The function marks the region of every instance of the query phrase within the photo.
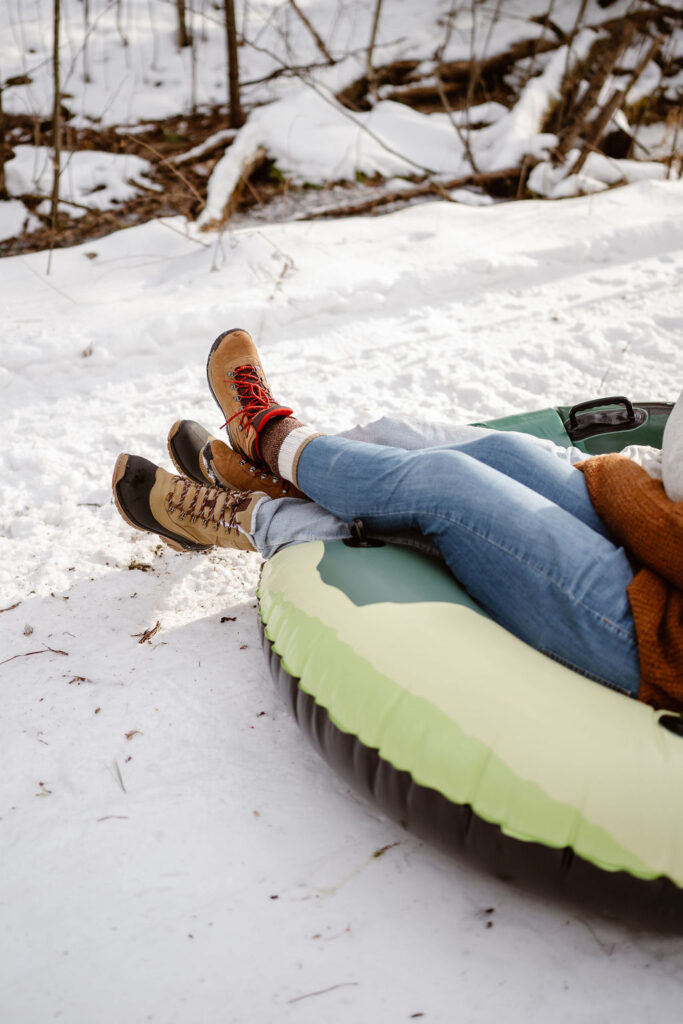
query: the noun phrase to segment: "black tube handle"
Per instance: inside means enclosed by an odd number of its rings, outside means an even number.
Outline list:
[[[636,416],[631,401],[624,396],[612,396],[609,397],[591,400],[574,405],[570,410],[569,415],[569,420],[570,428],[575,430],[578,428],[577,417],[577,413],[608,405],[621,404],[625,405],[627,412],[627,424],[636,424]]]
[[[658,725],[666,729],[676,735],[683,737],[683,717],[676,714],[663,714],[658,720]]]
[[[349,525],[351,536],[342,540],[345,545],[350,547],[371,548],[384,546],[385,542],[377,538],[368,536],[366,528],[362,519],[358,518],[354,518]]]

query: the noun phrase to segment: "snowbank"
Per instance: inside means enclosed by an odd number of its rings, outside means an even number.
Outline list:
[[[551,199],[556,199],[589,194],[601,191],[613,185],[649,180],[665,180],[667,175],[667,168],[663,163],[610,158],[598,152],[588,154],[580,172],[575,174],[568,173],[567,169],[574,165],[580,154],[580,150],[574,149],[567,154],[566,166],[555,166],[549,161],[542,161],[533,168],[527,180],[527,186],[532,193]]]
[[[73,217],[83,216],[89,209],[108,210],[139,195],[142,189],[159,189],[146,176],[150,169],[150,162],[133,155],[91,151],[62,151],[60,165],[60,199],[69,204],[66,211]],[[5,166],[7,187],[10,195],[38,194],[49,197],[52,191],[54,170],[51,151],[48,147],[20,145],[15,147],[14,156]]]

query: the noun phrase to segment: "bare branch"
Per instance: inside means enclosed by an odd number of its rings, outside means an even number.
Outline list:
[[[586,120],[599,96],[608,77],[612,72],[617,61],[631,41],[635,32],[635,25],[625,20],[619,30],[605,48],[590,76],[588,86],[574,112],[571,122],[562,133],[556,152],[559,160],[563,160],[584,128]]]
[[[154,147],[138,137],[126,132],[120,132],[121,135],[130,139],[138,145],[140,145],[149,150],[175,174],[191,192],[200,203],[203,208],[205,201],[199,192],[192,184],[174,165],[169,158],[167,158]]]
[[[474,158],[470,143],[471,128],[469,121],[469,109],[466,113],[467,117],[467,132],[464,134],[461,128],[454,116],[446,95],[438,69],[435,71],[435,78],[440,98],[455,131],[465,150],[468,159],[474,173],[478,173],[478,168]]]
[[[580,172],[592,148],[596,147],[614,114],[623,102],[629,90],[641,75],[651,58],[661,45],[662,37],[658,36],[652,42],[650,46],[642,56],[625,87],[615,90],[596,117],[587,133],[583,148],[570,173],[575,174]],[[635,28],[631,25],[620,33],[621,41],[618,53],[623,53],[633,37]]]
[[[310,20],[297,4],[295,0],[288,0],[289,4],[307,29],[314,40],[317,47],[320,52],[326,60],[328,65],[333,65],[335,62],[322,39]]]
[[[337,207],[329,207],[303,215],[298,219],[307,221],[334,217],[349,216],[370,212],[377,208],[394,203],[407,202],[415,198],[434,195],[452,202],[454,201],[448,193],[457,188],[490,184],[518,176],[519,169],[511,167],[497,171],[479,173],[442,181],[427,181],[405,189],[394,190],[359,202]]]

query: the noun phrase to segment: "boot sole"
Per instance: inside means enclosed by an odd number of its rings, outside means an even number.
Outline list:
[[[209,373],[209,368],[212,357],[219,344],[229,335],[245,329],[233,328],[222,333],[217,337],[213,343],[207,358],[206,371],[207,369],[207,381],[212,395],[216,403],[224,416],[226,414],[214,390]]]
[[[183,552],[198,550],[207,550],[209,546],[199,545],[185,546],[179,542],[172,536],[162,531],[163,527],[153,531],[135,521],[120,500],[117,489],[117,484],[125,477],[129,455],[120,453],[116,461],[112,478],[112,492],[116,506],[121,516],[128,525],[135,529],[145,533],[154,532],[160,537],[161,541],[176,551]]]
[[[173,464],[180,474],[190,478],[195,482],[207,486],[215,486],[214,481],[208,477],[202,476],[195,466],[191,466],[184,461],[180,452],[174,443],[177,434],[180,428],[185,421],[179,420],[174,423],[169,432],[167,440],[167,449],[170,457]],[[199,462],[199,453],[197,453],[198,457]]]

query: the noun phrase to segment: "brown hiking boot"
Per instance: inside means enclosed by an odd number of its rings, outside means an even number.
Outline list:
[[[304,494],[291,483],[273,475],[271,471],[254,465],[223,442],[215,438],[198,423],[190,420],[178,420],[172,426],[168,436],[168,450],[174,464],[181,474],[199,483],[223,487],[233,490],[258,490],[273,498],[290,497],[305,498]]]
[[[292,415],[292,410],[275,402],[266,380],[255,346],[249,334],[245,330],[235,329],[222,333],[212,345],[207,362],[207,378],[212,394],[226,418],[226,427],[232,448],[257,466],[265,466],[259,450],[258,435],[265,425],[275,417]]]
[[[251,534],[253,512],[259,502],[268,497],[260,492],[232,491],[200,484],[184,477],[174,476],[146,459],[122,453],[116,461],[112,481],[114,499],[121,516],[134,528],[158,534],[164,542],[176,550],[205,550],[215,545],[254,552]]]

